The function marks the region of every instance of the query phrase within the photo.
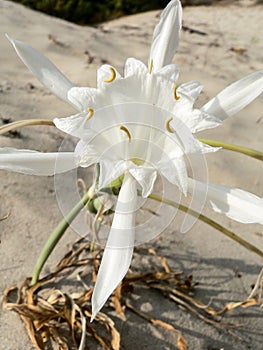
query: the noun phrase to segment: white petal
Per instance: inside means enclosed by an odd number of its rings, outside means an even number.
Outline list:
[[[100,89],[106,84],[106,85],[110,83],[104,81],[112,78],[112,74],[111,70],[114,70],[115,74],[114,80],[122,78],[119,72],[114,68],[111,66],[107,64],[105,64],[100,67],[97,72],[97,88]]]
[[[100,168],[99,185],[99,189],[105,187],[122,175],[126,171],[127,167],[127,162],[124,161],[114,162],[108,159],[104,159],[100,161]]]
[[[182,120],[191,131],[193,133],[200,132],[200,131],[216,127],[222,124],[222,121],[212,115],[210,115],[199,109],[193,109],[188,111],[185,111],[184,115],[183,113],[181,118]]]
[[[149,196],[153,189],[153,187],[157,177],[157,172],[153,168],[149,168],[141,166],[142,167],[139,167],[133,168],[129,170],[130,172],[142,188],[142,197],[145,198]]]
[[[12,148],[0,148],[0,169],[9,170],[26,174],[35,175],[53,176],[56,173],[62,173],[68,171],[77,167],[77,165],[74,157],[74,153],[70,152],[52,153],[43,153],[35,151],[29,150],[20,150]]]
[[[174,83],[176,83],[178,79],[179,75],[179,70],[177,66],[178,65],[172,64],[168,64],[170,65],[166,65],[159,70],[158,71],[158,72],[154,74],[158,77],[159,76],[168,80]]]
[[[185,121],[184,118],[185,116],[180,117],[180,115],[179,114],[179,118],[175,118],[170,122],[170,126],[175,130],[175,133],[173,137],[179,141],[177,142],[181,145],[181,149],[187,154],[200,153],[202,153],[202,150],[200,142],[195,138],[187,124],[187,118]]]
[[[177,158],[170,159],[169,162],[167,160],[163,161],[160,162],[158,168],[161,173],[167,180],[173,184],[177,185],[181,192],[185,195],[187,195],[187,189],[188,183],[187,170],[185,161],[183,157],[175,157]]]
[[[99,95],[99,91],[98,90],[94,88],[84,87],[72,87],[68,92],[67,97],[70,102],[76,106],[79,111],[88,111],[88,108],[93,108],[96,106],[96,102],[95,102]]]
[[[222,120],[226,119],[227,117],[235,114],[245,107],[263,92],[263,70],[247,76],[232,84],[226,88],[215,97],[203,106],[202,110],[209,114],[214,116]]]
[[[177,92],[180,93],[182,93],[192,98],[193,104],[197,98],[200,94],[203,88],[203,85],[199,83],[201,82],[195,81],[189,81],[189,82],[182,84],[177,88]]]
[[[182,9],[180,1],[176,0],[172,0],[166,7],[163,11],[161,15],[160,20],[155,29],[153,34],[153,38],[149,58],[149,67],[152,59],[153,62],[153,72],[157,72],[159,70],[164,66],[170,63],[175,53],[176,49],[178,45],[179,37],[179,33],[181,29],[182,21]]]
[[[234,220],[243,223],[258,223],[263,225],[263,198],[260,198],[253,194],[240,189],[223,186],[213,184],[209,184],[203,183],[189,178],[189,190],[191,194],[195,191],[199,192],[200,196],[206,196],[206,204],[210,206],[217,212],[224,214]]]
[[[103,306],[109,297],[127,273],[131,262],[134,247],[135,231],[135,215],[137,200],[137,195],[136,182],[128,172],[125,176],[124,181],[119,194],[116,209],[114,216],[112,225],[109,236],[98,273],[97,279],[92,297],[92,321]]]
[[[89,113],[88,112],[84,112],[69,117],[61,118],[55,118],[53,121],[56,127],[62,131],[73,136],[80,138],[90,139],[95,136],[96,133],[92,130],[90,128],[89,122],[87,119]]]
[[[101,156],[99,151],[96,146],[96,144],[85,142],[87,141],[80,140],[77,144],[74,153],[76,160],[77,158],[77,163],[82,167],[88,167],[94,164],[99,162],[100,156]]]
[[[34,49],[25,43],[21,41],[15,40],[6,35],[8,39],[14,47],[18,55],[31,72],[35,75],[38,80],[54,94],[60,98],[68,103],[72,104],[74,108],[79,108],[74,104],[73,104],[68,100],[67,96],[68,90],[74,86],[58,69],[51,61]]]
[[[124,74],[125,78],[134,75],[145,75],[148,71],[148,70],[144,63],[137,59],[133,58],[128,58],[126,61],[125,65]]]

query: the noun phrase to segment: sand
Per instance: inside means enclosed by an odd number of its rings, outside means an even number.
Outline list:
[[[75,112],[69,106],[52,95],[34,78],[19,59],[4,34],[26,42],[50,58],[69,79],[82,86],[96,86],[96,69],[103,63],[108,62],[121,71],[127,57],[135,57],[147,62],[149,48],[153,29],[158,20],[158,11],[131,16],[102,24],[97,28],[83,27],[33,11],[11,2],[0,0],[0,118],[8,118],[12,121],[28,118],[51,118],[70,115]],[[174,60],[180,68],[180,82],[199,80],[205,87],[199,102],[208,100],[230,83],[244,76],[262,68],[263,33],[260,24],[263,13],[263,5],[255,5],[253,1],[228,1],[214,6],[189,7],[184,10],[184,25],[178,50]],[[246,299],[262,267],[261,259],[213,229],[199,222],[186,234],[179,233],[181,215],[177,215],[173,221],[163,232],[159,242],[155,244],[161,253],[166,255],[171,266],[192,274],[197,282],[195,296],[205,303],[212,301],[213,305],[220,308],[227,302]],[[53,178],[36,177],[0,171],[0,218],[11,210],[10,218],[0,223],[1,244],[0,249],[0,295],[11,284],[19,285],[26,277],[31,275],[37,257],[49,234],[62,217],[56,202]],[[151,313],[172,324],[182,331],[191,350],[229,350],[262,349],[263,335],[263,314],[259,307],[235,311],[226,315],[223,321],[231,321],[245,325],[237,332],[243,339],[237,339],[209,325],[152,292],[140,295],[136,303],[139,308],[146,303],[150,304]],[[225,151],[221,151],[216,154],[207,155],[210,182],[242,188],[263,197],[262,165],[259,161]],[[237,115],[225,121],[223,126],[201,133],[197,136],[227,141],[262,150],[263,100],[261,96]],[[121,333],[123,349],[176,349],[176,335],[143,322],[135,315],[129,313],[127,323],[118,322]],[[34,149],[44,151],[56,151],[63,138],[63,134],[50,127],[23,128],[16,137],[0,136],[0,146]],[[33,347],[18,316],[13,312],[0,310],[0,350],[29,350]],[[206,214],[222,223],[261,249],[263,235],[262,228],[257,225],[241,225],[206,209]],[[58,246],[43,271],[48,272],[64,254],[69,243],[77,240],[78,235],[70,229]]]

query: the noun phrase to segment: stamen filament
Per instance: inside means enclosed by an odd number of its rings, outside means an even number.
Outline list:
[[[86,118],[86,121],[90,120],[94,114],[94,109],[90,108],[88,108],[88,114]]]
[[[112,67],[108,68],[110,69],[111,74],[110,78],[104,80],[104,82],[109,83],[115,80],[116,76],[116,72],[114,68]]]
[[[180,98],[181,97],[177,95],[177,87],[175,84],[174,91],[174,98],[175,100],[179,100]]]
[[[176,133],[176,131],[170,126],[170,122],[174,119],[172,117],[168,118],[165,122],[165,126],[166,130],[170,133]]]
[[[128,129],[129,128],[124,127],[126,126],[121,125],[120,128],[120,130],[124,131],[126,134],[128,138],[129,143],[131,140],[131,135]]]

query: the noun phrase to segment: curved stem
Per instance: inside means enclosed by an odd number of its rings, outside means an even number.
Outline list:
[[[211,226],[230,238],[238,243],[247,249],[253,252],[262,258],[263,258],[263,252],[255,246],[250,243],[237,235],[232,231],[229,230],[213,220],[202,214],[200,214],[191,209],[187,207],[164,198],[155,194],[151,194],[147,197],[164,203],[165,203],[180,210],[184,212],[186,212],[193,216],[198,218],[201,221]]]
[[[25,119],[27,120],[14,121],[16,122],[9,123],[0,127],[0,135],[16,129],[27,126],[44,125],[55,126],[52,120],[44,119]]]
[[[87,203],[90,199],[88,191],[69,213],[66,217],[61,220],[61,221],[51,234],[49,238],[45,244],[41,252],[36,264],[34,268],[31,284],[32,285],[38,281],[40,273],[45,263],[57,244],[62,237],[66,230],[75,218]]]
[[[89,192],[87,192],[80,201],[58,225],[52,233],[49,238],[41,252],[36,264],[34,270],[32,278],[31,285],[35,284],[38,280],[43,267],[45,263],[54,249],[57,244],[62,237],[66,230],[81,210],[88,202],[90,199]],[[248,250],[254,253],[263,258],[263,252],[259,249],[234,233],[213,220],[204,215],[197,212],[187,207],[162,197],[155,194],[151,194],[147,197],[160,202],[162,202],[176,208],[184,212],[187,212],[191,215],[198,218],[198,219],[214,228],[238,243]],[[141,195],[140,190],[137,194]]]
[[[259,160],[263,161],[263,153],[259,151],[241,146],[233,144],[215,140],[203,139],[197,139],[201,142],[213,147],[222,147],[223,149],[230,150],[236,152],[241,153]]]

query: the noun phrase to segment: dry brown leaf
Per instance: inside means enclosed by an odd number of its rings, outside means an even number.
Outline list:
[[[108,326],[111,332],[112,339],[111,340],[111,344],[112,350],[119,350],[120,348],[120,334],[115,327],[115,325],[112,319],[108,316],[107,315],[100,312],[99,315],[100,319]]]
[[[38,350],[45,350],[44,344],[42,339],[36,332],[32,321],[31,321],[26,317],[22,315],[20,315],[21,319],[24,321],[27,331],[28,334],[32,342],[36,348]]]
[[[81,320],[81,338],[78,350],[84,350],[85,346],[86,338],[86,319],[82,311],[77,304],[74,304],[74,309],[79,313]]]
[[[181,332],[178,337],[177,344],[178,348],[180,349],[178,350],[188,350],[188,348],[187,343],[185,339],[182,335]]]
[[[167,262],[167,259],[165,257],[161,257],[161,259],[162,265],[166,273],[171,273],[171,270]]]
[[[67,343],[63,340],[61,336],[60,336],[56,327],[50,327],[50,333],[51,333],[53,338],[54,338],[56,344],[57,342],[59,349],[60,350],[70,350]]]
[[[125,314],[120,301],[121,297],[122,283],[120,283],[114,292],[113,296],[111,298],[113,304],[117,313],[123,321],[127,321],[126,320]]]
[[[93,324],[86,322],[86,317],[91,318],[91,297],[93,288],[85,288],[83,283],[83,293],[67,295],[58,289],[50,291],[51,282],[55,284],[62,271],[68,270],[88,264],[92,267],[91,274],[96,277],[102,255],[100,250],[91,252],[87,250],[88,244],[83,242],[83,238],[71,246],[70,251],[65,255],[57,266],[54,272],[43,278],[34,286],[30,286],[30,279],[26,279],[20,288],[13,286],[6,289],[3,300],[3,307],[17,312],[25,324],[28,333],[34,346],[39,350],[44,350],[46,346],[62,350],[69,350],[74,341],[79,350],[85,350],[85,335],[90,334],[105,350],[120,350],[120,335],[111,318],[101,312],[97,315]],[[122,304],[149,322],[177,334],[177,345],[180,350],[187,350],[187,344],[182,334],[173,325],[157,319],[136,309],[129,304],[126,293],[133,293],[135,283],[139,289],[143,283],[143,287],[152,288],[161,292],[163,296],[168,297],[177,304],[182,306],[188,311],[205,322],[229,332],[237,325],[225,324],[220,319],[219,315],[238,307],[247,307],[263,304],[252,298],[244,301],[227,304],[223,310],[217,311],[190,296],[188,292],[193,290],[192,276],[184,276],[182,272],[178,273],[172,272],[165,257],[158,255],[154,249],[140,248],[137,252],[150,255],[151,263],[145,273],[129,273],[115,292],[107,306],[113,305],[118,314],[124,319],[126,310],[122,308]],[[102,326],[108,335],[101,335]],[[17,301],[13,303],[14,297],[13,292],[16,292]],[[81,252],[84,257],[80,259]]]
[[[151,319],[151,323],[152,323],[168,330],[174,332],[178,334],[181,334],[180,331],[179,331],[174,327],[170,324],[158,319],[152,318]]]
[[[232,302],[227,304],[224,309],[217,312],[216,313],[217,315],[221,315],[229,311],[239,307],[245,308],[257,305],[261,305],[260,304],[256,299],[250,299],[240,302]],[[262,303],[263,305],[263,302]]]
[[[88,331],[94,338],[98,340],[98,341],[105,349],[106,350],[112,350],[111,346],[109,346],[105,340],[96,332],[95,327],[92,326],[91,323],[87,323],[87,327]],[[99,315],[95,316],[97,317]],[[96,317],[95,319],[96,321]],[[86,315],[86,312],[85,313]]]

